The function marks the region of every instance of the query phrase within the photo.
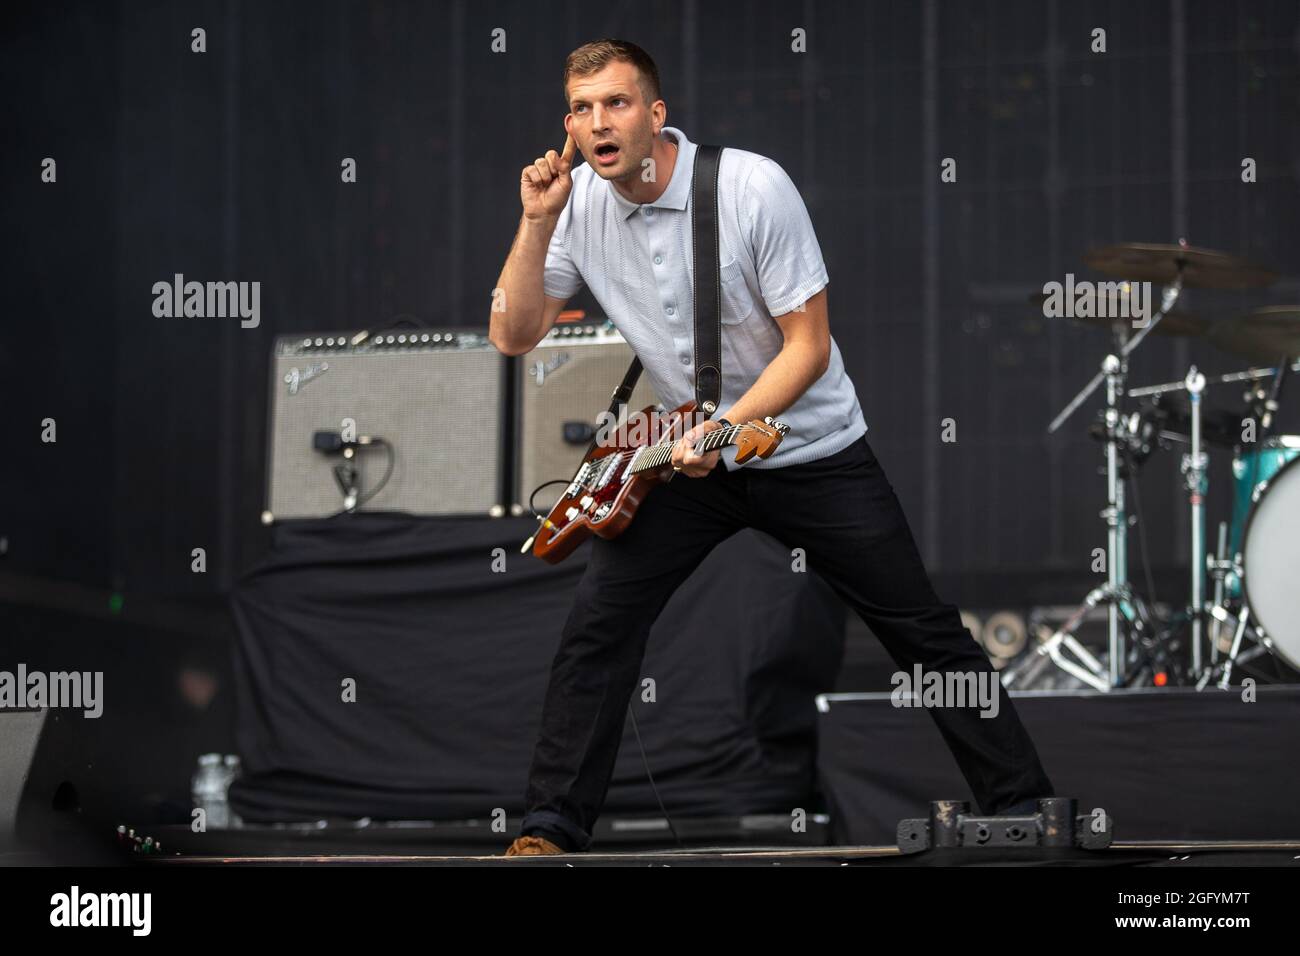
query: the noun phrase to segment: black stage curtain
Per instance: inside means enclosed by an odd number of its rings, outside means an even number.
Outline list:
[[[1101,807],[1113,818],[1115,840],[1193,840],[1294,839],[1300,836],[1300,762],[1300,686],[1258,686],[1256,702],[1243,702],[1242,688],[1201,691],[1177,688],[1099,692],[1030,692],[1012,696],[1059,795],[1077,798],[1081,814]],[[832,842],[869,845],[894,844],[899,819],[927,817],[934,799],[974,800],[926,710],[893,707],[888,694],[828,695],[821,714],[819,771],[832,814]]]
[[[231,788],[232,807],[248,823],[330,818],[445,820],[483,818],[502,807],[513,821],[520,811],[548,672],[590,545],[554,567],[518,550],[536,523],[531,519],[416,518],[391,512],[284,523],[276,528],[270,553],[238,583],[232,598],[238,633],[235,652],[237,737],[246,775]],[[655,703],[634,696],[635,713],[654,777],[670,815],[719,816],[809,809],[815,800],[816,694],[833,687],[843,650],[844,612],[828,586],[814,575],[792,572],[790,554],[768,535],[746,530],[720,545],[671,600],[651,633],[643,676],[654,680]],[[658,813],[629,722],[605,811]],[[355,681],[355,702],[343,702],[346,680]]]

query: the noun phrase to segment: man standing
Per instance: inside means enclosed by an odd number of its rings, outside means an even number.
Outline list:
[[[958,609],[935,595],[896,496],[865,438],[866,422],[828,325],[827,273],[809,216],[796,188],[777,162],[731,147],[722,152],[718,181],[722,343],[721,415],[688,431],[672,465],[690,479],[656,485],[625,532],[611,541],[596,537],[552,667],[526,794],[526,814],[510,856],[584,851],[606,795],[651,625],[674,591],[718,543],[747,526],[756,528],[805,553],[807,561],[864,620],[901,668],[979,676],[993,669],[961,621]],[[564,68],[567,140],[562,155],[551,150],[523,170],[520,189],[524,216],[498,283],[504,309],[491,312],[490,341],[505,354],[522,355],[542,341],[570,297],[586,284],[639,357],[663,406],[671,409],[695,398],[691,189],[696,147],[679,128],[667,127],[657,68],[645,50],[623,40],[600,40],[571,52]],[[1053,788],[1008,698],[990,719],[971,706],[930,710],[984,813],[1026,812]],[[738,467],[731,448],[697,455],[690,445],[715,428],[769,416],[783,419],[791,430],[773,456]],[[572,171],[575,145],[588,163]]]

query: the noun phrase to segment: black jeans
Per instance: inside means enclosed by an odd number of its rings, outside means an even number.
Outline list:
[[[859,614],[902,670],[911,675],[917,663],[927,672],[994,673],[986,655],[962,623],[957,606],[942,603],[932,587],[897,497],[864,436],[843,450],[816,461],[777,468],[727,471],[721,463],[704,478],[679,475],[650,491],[626,531],[613,541],[596,538],[552,667],[528,783],[521,833],[542,835],[570,851],[585,850],[608,789],[651,626],[675,590],[718,543],[747,526],[769,533],[788,547],[804,549],[807,569],[818,573]],[[997,683],[998,715],[984,718],[975,706],[929,708],[984,814],[1027,809],[1034,799],[1052,795],[1052,786],[1010,700]]]

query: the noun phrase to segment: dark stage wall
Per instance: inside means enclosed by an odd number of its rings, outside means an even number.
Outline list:
[[[946,585],[974,572],[1087,571],[1092,549],[1103,543],[1098,451],[1084,435],[1085,416],[1051,439],[1044,426],[1094,370],[1103,342],[1092,330],[1046,323],[1025,302],[1046,281],[1084,273],[1079,254],[1096,243],[1177,239],[1255,258],[1284,277],[1260,295],[1187,293],[1187,307],[1218,314],[1300,299],[1295,250],[1300,239],[1297,6],[1294,2],[944,2],[889,3],[60,3],[5,6],[0,81],[6,103],[4,288],[11,294],[0,334],[0,382],[19,455],[0,471],[0,525],[10,570],[144,592],[198,596],[222,591],[266,549],[261,512],[268,349],[275,333],[369,327],[406,312],[435,325],[481,326],[519,215],[518,170],[546,148],[562,145],[561,61],[579,43],[608,34],[634,39],[658,58],[670,120],[694,139],[753,150],[779,161],[803,191],[829,267],[832,326],[860,394],[873,442],[910,517],[926,558],[950,600],[979,601]],[[151,285],[178,273],[197,280],[261,281],[261,326],[244,330],[235,320],[154,318]],[[1156,569],[1182,564],[1187,542],[1173,454],[1151,465],[1140,486]],[[1151,341],[1133,363],[1136,384],[1181,379],[1191,358],[1218,372],[1245,364],[1196,347]],[[941,158],[958,159],[958,182],[939,183]],[[190,573],[192,548],[207,548],[209,573]],[[39,182],[44,157],[58,160],[58,184]],[[357,159],[359,182],[340,183],[342,158]],[[1107,54],[1089,52],[1092,28],[1107,29]],[[941,419],[957,419],[957,443],[939,442]],[[207,53],[190,53],[192,28],[207,29]],[[1215,500],[1224,501],[1226,462],[1215,461]],[[1240,182],[1244,156],[1257,159],[1258,183]],[[58,444],[41,444],[41,422],[56,418]],[[808,53],[790,52],[793,29],[806,29]],[[507,52],[492,53],[492,30],[506,30]]]

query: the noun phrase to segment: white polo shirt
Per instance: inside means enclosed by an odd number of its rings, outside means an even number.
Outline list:
[[[550,242],[544,272],[545,294],[568,300],[585,284],[640,359],[661,403],[670,410],[694,399],[694,328],[691,184],[697,147],[676,127],[662,129],[679,144],[670,184],[656,201],[644,205],[629,201],[585,163],[572,169],[573,189]],[[784,337],[773,316],[790,312],[828,284],[828,275],[807,210],[796,187],[777,162],[757,154],[728,147],[722,153],[718,179],[720,268],[722,287],[722,382],[720,412],[728,409],[745,393],[782,348]],[[744,468],[770,468],[816,460],[843,449],[868,430],[857,397],[832,336],[829,369],[779,418],[791,430],[770,459],[749,461]],[[735,470],[734,447],[721,452],[726,468]]]

